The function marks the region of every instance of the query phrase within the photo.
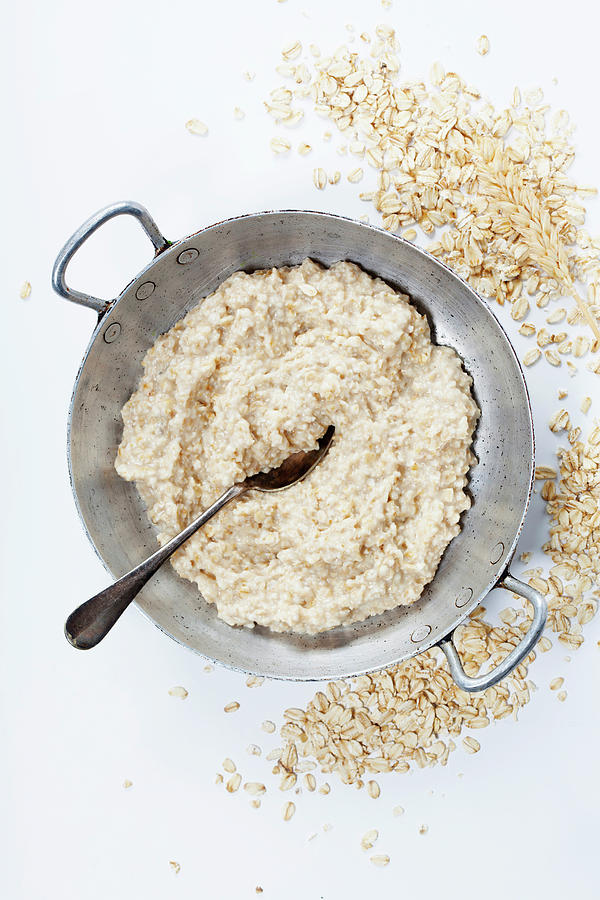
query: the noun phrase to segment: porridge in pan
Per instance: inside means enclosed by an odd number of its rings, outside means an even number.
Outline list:
[[[142,382],[123,409],[124,432],[115,465],[120,476],[136,483],[163,545],[230,486],[256,472],[276,467],[294,451],[313,449],[330,423],[337,429],[328,454],[307,479],[277,494],[251,492],[227,505],[177,552],[171,562],[179,575],[196,583],[206,600],[216,605],[220,618],[232,625],[265,625],[276,631],[315,633],[415,602],[433,576],[446,546],[460,530],[459,515],[471,505],[465,490],[469,468],[476,461],[470,449],[479,411],[471,395],[471,381],[454,350],[432,344],[427,321],[405,297],[351,263],[339,262],[327,268],[306,259],[300,266],[234,274],[157,341],[145,356]]]

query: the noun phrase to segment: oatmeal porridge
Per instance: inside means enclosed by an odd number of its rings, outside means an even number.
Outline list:
[[[177,552],[171,562],[179,575],[197,584],[206,600],[216,605],[219,616],[230,625],[265,625],[276,631],[316,633],[414,602],[433,576],[446,546],[460,530],[459,515],[471,505],[465,490],[469,468],[475,461],[470,445],[479,412],[471,394],[471,382],[454,350],[432,344],[427,321],[405,297],[348,261],[325,268],[308,259],[298,266],[233,275],[157,341],[145,356],[142,382],[123,409],[124,432],[115,465],[120,476],[136,483],[163,545],[231,485],[256,472],[276,467],[294,451],[313,449],[330,423],[337,429],[328,454],[307,479],[277,494],[251,492],[226,506]]]

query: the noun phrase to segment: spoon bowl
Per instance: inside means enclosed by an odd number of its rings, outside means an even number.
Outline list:
[[[305,478],[326,455],[333,439],[335,427],[331,424],[319,440],[317,449],[306,452],[300,451],[290,455],[279,467],[266,472],[260,472],[245,479],[243,483],[249,489],[253,489],[265,492],[274,492],[284,490]]]

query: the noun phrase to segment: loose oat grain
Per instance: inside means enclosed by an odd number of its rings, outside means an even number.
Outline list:
[[[226,789],[229,793],[233,793],[238,790],[241,783],[241,776],[238,772],[230,777],[226,783]]]
[[[361,840],[361,846],[363,850],[367,850],[372,849],[377,840],[379,835],[377,829],[371,829],[364,834]]]
[[[313,183],[317,189],[322,190],[326,187],[327,181],[327,177],[326,173],[324,169],[320,167],[314,169],[313,174]]]
[[[188,697],[188,691],[184,687],[180,686],[176,686],[168,690],[169,695],[183,700]]]
[[[192,118],[185,123],[185,127],[191,134],[199,136],[206,136],[209,130],[207,125],[203,122],[195,118]]]
[[[377,782],[373,780],[367,781],[367,792],[371,798],[376,799],[380,796],[380,788]]]
[[[483,33],[477,40],[477,52],[482,56],[486,55],[489,51],[490,47],[488,36]]]
[[[480,750],[480,743],[476,739],[471,736],[468,736],[463,739],[463,745],[465,749],[468,753],[474,754]]]
[[[282,814],[284,821],[289,821],[293,816],[296,810],[296,807],[293,801],[289,801],[284,805]]]

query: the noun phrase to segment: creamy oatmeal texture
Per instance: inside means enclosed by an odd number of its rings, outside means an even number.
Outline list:
[[[233,275],[156,342],[145,357],[142,382],[123,410],[124,431],[116,462],[118,474],[137,485],[163,545],[231,485],[260,470],[278,466],[292,451],[313,449],[329,424],[337,429],[329,453],[306,480],[276,495],[252,492],[226,506],[172,557],[175,571],[197,584],[204,597],[217,606],[219,616],[231,625],[265,625],[274,630],[315,633],[414,602],[432,578],[446,546],[459,530],[459,516],[471,503],[464,490],[473,457],[470,447],[478,411],[470,392],[471,380],[453,349],[432,345],[427,320],[402,296],[352,263],[340,262],[327,269],[307,259],[300,266]]]

